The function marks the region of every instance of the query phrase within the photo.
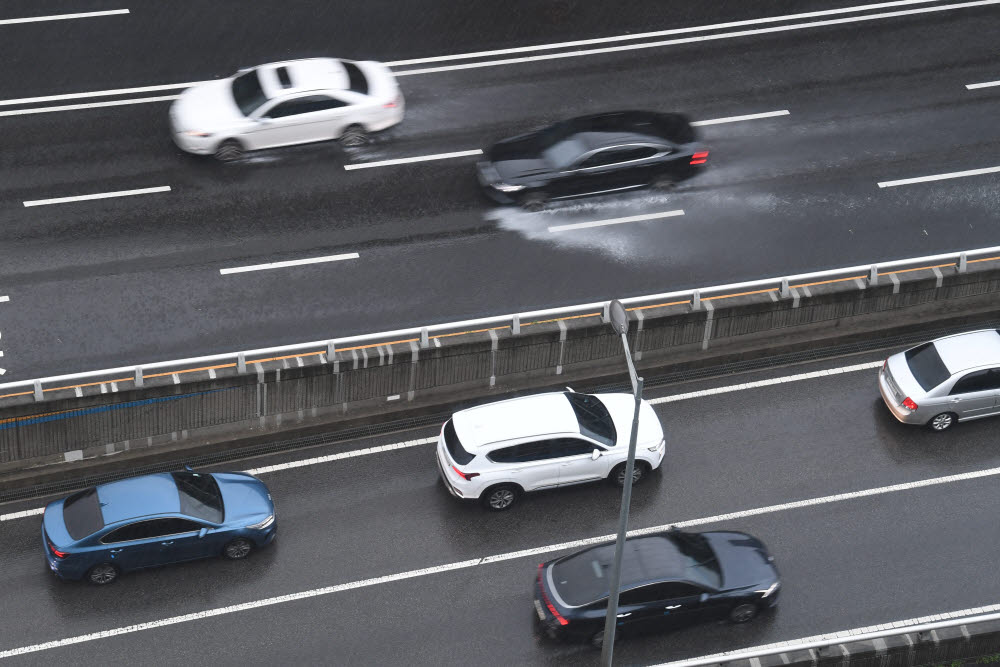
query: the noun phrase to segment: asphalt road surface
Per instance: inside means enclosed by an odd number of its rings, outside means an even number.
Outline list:
[[[0,521],[4,621],[0,626],[0,652],[55,641],[49,648],[12,658],[10,664],[190,664],[211,658],[212,664],[463,665],[523,665],[596,664],[598,653],[585,646],[554,644],[532,634],[531,583],[537,563],[565,552],[558,544],[614,532],[620,494],[611,486],[595,484],[530,495],[508,513],[494,514],[451,498],[437,479],[432,444],[418,446],[260,474],[277,503],[279,534],[275,544],[242,562],[210,560],[131,574],[106,588],[56,581],[44,564],[37,517]],[[637,529],[705,518],[697,529],[732,529],[748,531],[766,542],[784,579],[777,612],[740,627],[716,622],[623,641],[615,651],[619,664],[649,664],[994,604],[1000,599],[1000,582],[993,576],[998,474],[911,488],[891,486],[1000,467],[993,422],[971,422],[941,435],[896,423],[878,398],[875,367],[670,402],[656,406],[669,440],[664,468],[635,489],[630,527]],[[849,366],[879,358],[865,355],[678,386],[648,394],[649,398]],[[343,445],[237,462],[230,469],[251,469],[342,451]],[[773,505],[871,489],[877,494],[780,510]],[[434,435],[431,429],[351,443],[353,450]],[[68,639],[146,623],[136,631],[71,644]],[[38,500],[0,506],[3,515],[44,504]],[[711,517],[756,508],[772,510],[722,521]],[[488,558],[528,549],[538,550],[530,555]],[[246,606],[226,613],[210,612],[232,605]],[[286,594],[296,599],[263,604]]]

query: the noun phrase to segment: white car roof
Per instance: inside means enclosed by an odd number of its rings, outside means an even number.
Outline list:
[[[934,345],[938,353],[949,372],[953,374],[971,368],[993,364],[1000,364],[1000,333],[996,330],[983,330],[954,335],[935,340]]]
[[[541,435],[579,433],[579,424],[570,403],[562,393],[547,393],[496,402],[456,412],[453,416],[453,424],[464,449],[471,453],[490,444]]]
[[[339,60],[331,58],[312,58],[264,64],[256,68],[264,92],[270,99],[298,92],[316,90],[344,90],[349,88],[349,75]],[[289,86],[282,83],[282,73],[289,79]]]

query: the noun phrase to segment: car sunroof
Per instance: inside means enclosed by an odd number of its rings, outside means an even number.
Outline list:
[[[283,88],[288,88],[292,86],[291,82],[287,67],[277,67],[276,70],[278,78]]]

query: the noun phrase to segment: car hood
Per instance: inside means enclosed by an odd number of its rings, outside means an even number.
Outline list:
[[[267,488],[261,481],[247,474],[241,473],[213,473],[222,494],[225,511],[225,522],[230,522],[257,519],[262,519],[269,515],[274,513],[274,506]]]
[[[231,91],[232,79],[224,79],[198,84],[186,89],[172,105],[170,111],[171,120],[175,132],[191,131],[214,132],[230,127],[235,123],[246,120],[234,101]]]
[[[773,558],[760,540],[744,533],[734,532],[708,532],[702,534],[715,553],[722,572],[722,587],[729,590],[753,587],[767,588],[778,581],[779,575],[773,563]]]
[[[66,528],[63,515],[63,508],[64,498],[50,503],[46,507],[43,516],[43,523],[44,529],[49,539],[57,548],[67,546],[74,542]]]
[[[614,423],[617,434],[617,445],[628,447],[634,410],[634,397],[630,394],[595,394],[607,408]],[[662,426],[652,406],[647,401],[642,401],[639,416],[639,426],[637,438],[637,449],[640,447],[657,445],[664,437]]]

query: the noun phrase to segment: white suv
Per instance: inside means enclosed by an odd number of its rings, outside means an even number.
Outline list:
[[[604,394],[590,395],[568,391],[516,398],[459,411],[443,425],[436,452],[439,472],[448,490],[459,499],[480,499],[487,508],[498,511],[512,507],[520,493],[605,479],[623,485],[635,398],[629,394]],[[659,468],[665,453],[665,441],[661,425],[652,407],[643,400],[640,410],[633,483],[638,483],[649,471]]]

